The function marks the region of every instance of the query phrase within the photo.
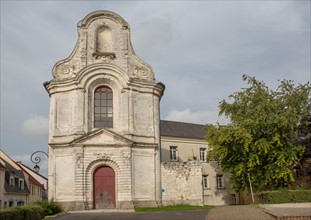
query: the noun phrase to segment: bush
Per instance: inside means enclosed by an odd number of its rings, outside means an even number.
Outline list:
[[[258,193],[258,196],[257,201],[260,203],[276,204],[277,203],[288,203],[307,202],[311,202],[311,190],[281,190],[277,191],[267,191]]]
[[[48,201],[49,200],[40,200],[35,202],[32,204],[37,205],[43,208],[44,210],[44,212],[46,216],[49,215],[54,215],[61,212],[62,210],[60,204],[52,200]]]
[[[27,205],[25,206],[21,206],[4,209],[0,210],[0,220],[40,220],[45,216],[44,213],[44,209],[41,207],[37,205]]]
[[[40,220],[44,218],[45,216],[50,215],[54,215],[62,211],[60,206],[57,202],[45,200],[41,200],[43,201],[37,201],[31,204],[23,206],[13,207],[5,209],[0,209],[0,220]]]

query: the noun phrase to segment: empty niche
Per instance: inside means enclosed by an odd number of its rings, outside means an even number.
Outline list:
[[[106,26],[101,26],[103,27],[98,28],[97,32],[96,47],[96,52],[104,53],[108,52],[112,52],[112,43],[113,41],[112,36],[112,32],[110,28]]]

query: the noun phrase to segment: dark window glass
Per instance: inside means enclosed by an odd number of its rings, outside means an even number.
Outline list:
[[[99,87],[95,90],[94,99],[94,127],[97,128],[112,128],[113,126],[113,95],[112,91],[109,87],[105,86],[101,86],[103,87]]]

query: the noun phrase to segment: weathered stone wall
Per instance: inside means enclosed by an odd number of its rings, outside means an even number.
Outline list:
[[[192,161],[183,163],[177,162],[166,162],[161,164],[162,182],[162,205],[184,204],[199,205],[203,205],[202,188],[202,182],[201,184],[202,176],[202,169],[200,163],[197,161]]]

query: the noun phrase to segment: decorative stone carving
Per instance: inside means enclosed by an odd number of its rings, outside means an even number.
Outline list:
[[[111,160],[111,155],[104,153],[94,153],[94,155],[95,155],[97,159],[104,160],[104,161]]]
[[[83,159],[84,155],[84,151],[82,146],[77,146],[73,148],[73,153],[75,161],[75,164],[76,168],[81,168],[81,166]]]
[[[138,67],[140,66],[136,66],[135,69],[135,75],[139,77],[140,78],[150,78],[151,74],[150,75],[150,71],[148,71],[148,69],[142,66]]]
[[[76,67],[74,65],[66,64],[64,65],[60,65],[62,66],[57,67],[56,71],[56,75],[58,79],[67,79],[75,77],[77,73],[76,71]]]
[[[92,54],[95,59],[95,62],[104,62],[109,63],[113,62],[116,58],[116,57],[115,53],[107,52],[96,52]]]
[[[83,153],[79,152],[80,153],[76,153],[75,156],[75,163],[77,168],[81,168],[81,165],[83,157]]]
[[[135,78],[141,79],[149,81],[155,81],[154,74],[151,67],[146,63],[140,59],[136,56],[131,60],[131,62],[132,76]]]
[[[126,154],[123,150],[121,153],[121,157],[123,161],[123,162],[125,165],[129,165],[132,158],[132,156],[130,152],[126,152]]]

